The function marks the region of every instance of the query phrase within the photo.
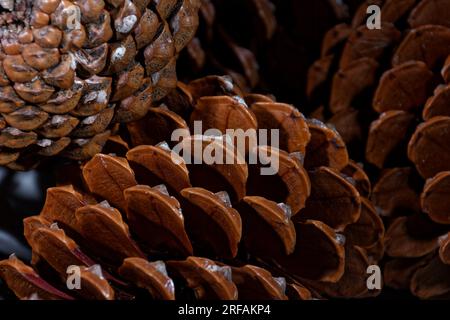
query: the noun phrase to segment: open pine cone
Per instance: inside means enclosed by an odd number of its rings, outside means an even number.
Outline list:
[[[300,112],[290,105],[275,102],[267,96],[253,94],[241,96],[241,90],[226,77],[210,77],[185,85],[180,83],[159,108],[152,108],[144,118],[128,125],[122,136],[113,138],[105,149],[115,154],[99,154],[83,165],[75,176],[66,175],[59,186],[48,190],[46,203],[40,215],[24,219],[25,236],[33,251],[32,269],[14,257],[0,262],[0,275],[18,298],[63,299],[129,299],[150,296],[154,299],[302,299],[336,297],[365,297],[377,294],[379,290],[369,291],[366,283],[368,266],[377,263],[384,251],[384,226],[373,205],[367,200],[371,192],[370,182],[362,169],[349,159],[345,145],[336,131],[317,120],[306,120]],[[198,134],[186,137],[180,142],[185,146],[199,145],[203,152],[212,146],[221,155],[232,158],[230,164],[207,164],[185,148],[182,158],[174,151],[179,141],[171,141],[173,129],[188,129],[196,121],[202,121],[203,129],[280,129],[280,149],[261,143],[257,145],[247,144],[245,156],[232,150],[223,137]],[[262,175],[260,170],[269,162],[250,162],[252,153],[262,150],[278,159],[279,169],[275,175]],[[68,291],[66,287],[67,270],[68,266],[80,266],[81,289]],[[137,146],[129,150],[128,144]]]
[[[398,289],[410,289],[413,294],[424,299],[450,297],[450,250],[448,233],[450,229],[450,97],[449,93],[450,69],[450,0],[387,0],[383,1],[368,1],[361,6],[350,25],[340,24],[331,29],[324,38],[321,57],[309,70],[307,90],[311,103],[317,107],[314,115],[335,125],[350,149],[353,157],[363,159],[373,167],[373,177],[378,181],[374,187],[372,198],[379,213],[385,217],[387,227],[386,240],[386,252],[389,257],[384,270],[386,285]],[[382,29],[369,30],[366,26],[366,9],[373,4],[381,6]]]
[[[14,169],[22,169],[32,166],[41,158],[60,154],[76,160],[88,159],[100,151],[114,128],[114,123],[127,122],[142,117],[153,103],[162,99],[176,84],[176,62],[178,54],[192,38],[198,25],[198,11],[200,4],[198,0],[107,0],[105,4],[104,0],[5,0],[0,3],[0,163]]]

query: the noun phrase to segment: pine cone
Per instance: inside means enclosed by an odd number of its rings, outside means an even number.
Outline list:
[[[131,299],[148,295],[155,299],[302,299],[336,297],[368,297],[380,292],[367,289],[367,267],[382,258],[384,247],[384,227],[374,207],[367,199],[370,194],[370,182],[362,169],[349,159],[345,145],[336,131],[317,120],[306,120],[294,106],[275,102],[269,97],[257,94],[241,95],[241,90],[226,77],[210,77],[179,85],[177,90],[171,93],[160,107],[154,108],[140,121],[128,124],[128,132],[121,132],[124,139],[117,138],[106,147],[115,150],[115,155],[99,154],[83,165],[76,176],[60,180],[63,185],[48,189],[46,203],[40,215],[24,219],[25,236],[33,251],[32,269],[14,257],[0,262],[0,275],[19,298],[36,297],[43,299]],[[226,139],[201,134],[213,127],[223,132],[227,129],[280,129],[280,150],[269,143],[245,144],[245,155],[231,148]],[[202,153],[214,151],[231,161],[224,164],[203,162],[197,153],[184,148],[182,157],[175,151],[179,142],[185,147],[199,145]],[[262,151],[271,159],[278,159],[279,168],[275,175],[262,175],[260,170],[271,162],[249,161],[256,151]],[[80,266],[81,290],[70,291],[65,287],[68,266]],[[174,129],[188,129],[197,121],[202,121],[204,131],[177,141],[170,139]],[[128,144],[145,143],[128,150]]]
[[[115,129],[114,123],[127,122],[142,117],[153,103],[163,98],[176,84],[176,61],[178,54],[194,35],[198,24],[197,14],[200,4],[197,0],[109,0],[105,1],[81,0],[74,1],[64,0],[16,0],[1,2],[0,7],[0,164],[15,169],[30,167],[43,158],[60,154],[66,157],[78,160],[88,159],[100,151],[108,138]]]
[[[386,239],[386,253],[391,259],[385,265],[385,284],[396,289],[410,289],[413,294],[424,299],[450,297],[450,270],[448,233],[450,229],[450,203],[448,199],[450,162],[450,116],[448,88],[450,57],[450,0],[397,1],[387,0],[383,1],[368,1],[362,5],[353,18],[351,25],[341,24],[330,30],[324,38],[321,57],[309,70],[307,92],[312,105],[317,107],[314,115],[335,125],[349,147],[351,156],[372,165],[371,174],[376,182],[372,198],[380,214],[384,216],[387,228]],[[381,7],[381,29],[370,30],[366,25],[366,11],[368,6],[374,4]]]

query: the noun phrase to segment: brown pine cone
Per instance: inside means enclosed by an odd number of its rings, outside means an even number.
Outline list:
[[[0,163],[14,169],[20,169],[32,166],[42,158],[60,155],[78,160],[88,159],[100,151],[108,138],[115,129],[114,123],[127,122],[142,117],[153,103],[162,99],[176,84],[176,62],[178,54],[194,35],[198,24],[198,11],[200,4],[198,0],[99,0],[36,0],[3,1],[0,6]]]
[[[0,262],[0,275],[12,291],[20,298],[38,297],[44,299],[131,299],[147,295],[154,299],[301,299],[339,297],[367,297],[380,293],[367,288],[367,268],[382,257],[384,249],[384,227],[374,207],[367,199],[371,194],[370,182],[362,169],[349,159],[345,145],[336,131],[317,120],[308,120],[293,106],[275,102],[270,97],[254,94],[241,96],[241,90],[226,77],[209,76],[186,85],[179,83],[177,90],[170,94],[159,108],[154,108],[140,121],[129,124],[127,132],[109,141],[105,150],[114,150],[114,154],[99,154],[81,167],[75,177],[67,177],[68,169],[60,186],[48,190],[46,203],[40,215],[25,219],[25,236],[33,251],[32,268],[14,258]],[[275,140],[244,145],[243,153],[231,148],[227,140],[217,135],[202,135],[214,127],[223,132],[227,129],[279,129],[280,149],[274,147]],[[68,266],[80,266],[81,290],[68,290],[65,286]],[[174,141],[171,136],[174,129],[189,129],[196,121],[202,121],[204,131]],[[214,153],[232,161],[222,164],[203,161],[198,152],[190,152],[196,144],[202,154]],[[262,175],[261,169],[276,162],[279,168],[274,175]],[[252,158],[259,150],[266,158]],[[184,147],[182,157],[177,150],[179,143]],[[129,151],[128,145],[140,144]]]
[[[450,170],[450,96],[448,92],[450,57],[450,0],[395,1],[380,1],[368,1],[362,5],[355,15],[351,25],[342,24],[336,26],[328,32],[323,42],[322,56],[309,70],[307,91],[312,105],[318,107],[314,114],[335,125],[345,141],[351,148],[351,155],[357,159],[363,159],[373,167],[372,174],[376,183],[372,197],[377,210],[385,219],[387,228],[386,239],[386,253],[390,258],[385,267],[385,284],[396,289],[410,289],[413,294],[424,299],[450,297],[450,272],[448,238],[450,227],[449,174]],[[366,9],[372,3],[381,7],[381,29],[370,30],[366,25]]]

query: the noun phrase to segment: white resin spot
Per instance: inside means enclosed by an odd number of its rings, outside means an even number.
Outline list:
[[[137,22],[137,18],[135,15],[132,15],[125,17],[122,21],[118,20],[115,21],[115,27],[117,32],[122,33],[126,33],[130,32],[136,23]]]
[[[224,80],[225,90],[230,91],[232,91],[234,88],[233,82],[231,77],[227,76],[224,76],[223,78]]]
[[[343,245],[341,246],[345,245],[346,239],[346,237],[342,234],[337,233],[336,236],[336,238],[335,238],[339,245]]]
[[[73,141],[73,142],[79,146],[83,146],[87,144],[90,141],[87,139],[77,139]]]
[[[170,147],[166,141],[165,141],[158,143],[156,146],[167,151],[171,151]]]
[[[0,0],[0,6],[4,9],[8,9],[6,10],[13,11],[14,9],[14,2],[16,1],[12,0]]]
[[[443,235],[438,238],[438,242],[441,247],[448,239],[448,235],[449,237],[448,232],[447,234]]]
[[[10,127],[7,128],[2,131],[4,132],[14,136],[18,136],[24,133],[20,130],[16,128]]]
[[[97,276],[101,279],[104,279],[104,277],[101,266],[99,264],[95,264],[95,265],[90,266],[87,270]]]
[[[304,164],[305,156],[303,153],[299,152],[292,152],[294,153],[290,153],[290,157],[299,160],[302,165]]]
[[[36,115],[38,113],[34,110],[32,109],[28,109],[24,111],[22,111],[22,115],[28,117],[32,117]]]
[[[356,185],[356,180],[355,182],[354,178],[347,176],[344,177],[346,181],[350,183],[350,184],[354,186]]]
[[[33,293],[26,299],[31,300],[41,300],[39,297],[39,295],[37,293]]]
[[[248,106],[243,98],[239,96],[234,96],[233,99],[236,100],[239,104],[243,105],[248,108]]]
[[[72,52],[69,52],[70,66],[72,70],[76,70],[77,66],[77,61]]]
[[[159,184],[161,185],[158,185],[152,188],[154,189],[165,195],[170,196],[170,195],[167,188],[164,184]]]
[[[112,209],[112,207],[107,200],[105,200],[101,202],[100,201],[99,206],[100,206],[107,209]]]
[[[67,119],[63,116],[59,115],[56,115],[52,117],[51,121],[51,125],[55,126],[62,125],[66,120]]]
[[[99,103],[106,103],[107,101],[107,92],[104,90],[102,90],[97,93],[97,95],[96,102]]]
[[[166,276],[168,276],[168,275],[165,263],[162,261],[158,261],[151,263],[152,265],[156,269],[162,274]]]
[[[212,272],[220,274],[226,279],[231,282],[232,280],[232,272],[231,267],[227,266],[223,266],[223,267],[213,264],[209,264],[208,266],[207,264],[207,270],[208,270]]]
[[[286,221],[289,221],[291,219],[292,215],[292,210],[290,206],[284,203],[278,203],[277,206],[282,209],[286,219]]]
[[[43,148],[45,148],[51,146],[53,144],[52,140],[48,139],[42,139],[37,142],[37,145]]]
[[[95,121],[97,119],[98,115],[92,115],[94,116],[90,116],[84,119],[82,122],[83,125],[92,125]]]
[[[50,229],[55,230],[60,230],[60,229],[57,223],[53,223],[50,225]]]
[[[231,208],[232,206],[231,200],[229,194],[225,191],[220,191],[215,194],[227,207]]]
[[[274,277],[273,279],[275,280],[281,289],[284,294],[286,290],[286,279],[283,277]]]
[[[121,59],[125,56],[126,50],[127,49],[123,46],[119,46],[121,47],[116,48],[113,52],[111,56],[111,60],[114,62]]]

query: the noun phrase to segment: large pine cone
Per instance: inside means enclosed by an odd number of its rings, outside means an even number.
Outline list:
[[[449,93],[450,37],[450,0],[435,0],[409,1],[387,0],[383,1],[368,1],[361,6],[350,25],[340,24],[329,31],[323,41],[322,56],[311,68],[308,77],[308,93],[311,103],[316,106],[315,116],[334,124],[350,148],[353,156],[372,165],[373,178],[377,180],[372,197],[379,213],[384,216],[387,227],[386,252],[389,258],[384,271],[386,285],[398,289],[410,289],[413,294],[421,298],[441,298],[450,296],[450,250],[448,233],[450,229],[450,97]],[[373,4],[381,6],[382,29],[369,30],[366,26],[367,7]]]
[[[370,183],[363,170],[349,159],[345,145],[337,132],[316,120],[307,120],[293,106],[275,102],[267,96],[253,94],[241,96],[241,90],[226,77],[209,77],[184,85],[180,83],[159,108],[153,108],[142,120],[128,125],[128,130],[112,140],[107,149],[115,154],[99,154],[79,168],[79,173],[60,180],[61,186],[49,189],[45,205],[40,215],[24,219],[25,236],[33,251],[32,269],[14,257],[0,262],[0,275],[19,298],[61,299],[129,299],[149,295],[154,299],[302,299],[334,297],[365,297],[377,294],[379,290],[369,291],[367,285],[367,267],[378,262],[384,251],[384,227],[374,207],[367,199],[370,195]],[[211,148],[232,162],[225,164],[206,163],[184,148],[183,158],[176,154],[171,136],[174,129],[188,129],[196,121],[202,121],[204,130],[215,128],[223,132],[227,129],[280,129],[280,149],[262,144],[247,144],[246,155],[233,151],[221,136],[189,135],[180,142],[185,146],[199,145],[202,152],[211,152]],[[257,151],[262,151],[278,160],[279,169],[275,175],[262,175],[260,170],[267,162],[245,162]],[[67,268],[72,265],[81,267],[81,290],[68,291],[66,286]],[[147,144],[128,149],[128,144]]]
[[[59,154],[77,160],[88,159],[100,151],[114,128],[113,124],[137,119],[143,116],[154,102],[162,99],[176,84],[176,62],[178,54],[194,35],[198,24],[198,11],[200,4],[198,0],[106,0],[74,0],[12,0],[0,2],[0,164],[16,169],[33,166],[40,158]]]

